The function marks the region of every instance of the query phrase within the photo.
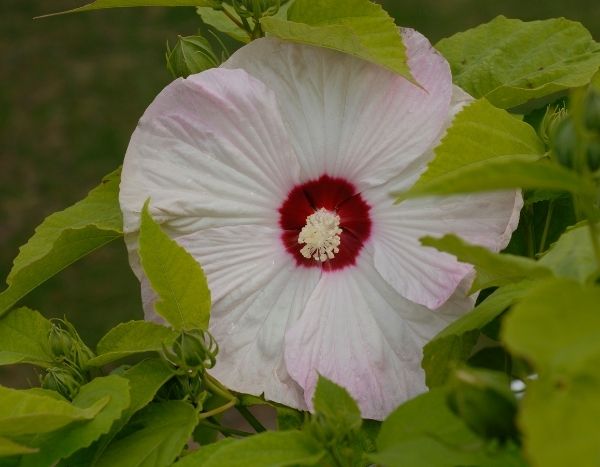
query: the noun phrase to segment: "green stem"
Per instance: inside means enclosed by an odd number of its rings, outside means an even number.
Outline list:
[[[203,412],[199,414],[199,418],[200,420],[208,418],[223,412],[236,405],[237,400],[236,399],[232,399],[234,400],[231,400],[225,404],[219,407],[206,412]]]
[[[239,405],[235,407],[238,411],[257,433],[266,431],[266,429],[258,419],[244,406]]]
[[[207,389],[209,389],[212,393],[220,396],[230,401],[234,401],[237,403],[236,397],[232,394],[215,379],[206,372],[203,376],[203,383]]]
[[[201,420],[200,424],[214,430],[218,431],[225,436],[236,436],[245,437],[253,435],[251,433],[227,427],[224,427],[218,424],[213,423],[206,420]]]
[[[549,203],[547,215],[542,236],[540,243],[539,252],[540,253],[544,252],[548,235],[551,219],[553,214],[554,206],[554,200],[551,200]]]

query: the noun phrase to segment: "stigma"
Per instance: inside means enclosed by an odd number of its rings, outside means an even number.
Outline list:
[[[306,218],[306,224],[302,229],[298,237],[298,244],[306,244],[300,251],[303,256],[308,259],[312,258],[317,261],[322,262],[335,257],[335,254],[339,253],[339,248],[341,240],[339,235],[343,232],[340,226],[340,217],[335,213],[321,208]]]

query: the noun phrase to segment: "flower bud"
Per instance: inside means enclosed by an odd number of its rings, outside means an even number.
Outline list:
[[[41,388],[52,390],[57,392],[67,399],[72,400],[78,392],[81,384],[80,378],[76,377],[75,373],[66,368],[60,367],[53,367],[46,370],[46,373],[41,382]]]
[[[595,139],[589,142],[587,149],[587,161],[588,167],[591,172],[597,172],[600,168],[600,140]]]
[[[450,384],[447,400],[450,409],[464,421],[471,430],[486,438],[496,438],[503,440],[516,436],[517,431],[515,421],[517,410],[517,401],[510,389],[510,383],[507,375],[499,372],[464,367],[456,371]]]
[[[198,330],[183,331],[169,348],[163,347],[163,357],[172,364],[180,368],[189,373],[212,368],[216,362],[216,356],[218,353],[218,346],[214,338],[208,331]]]
[[[89,359],[93,358],[94,354],[81,339],[73,326],[67,320],[57,319],[52,319],[52,327],[49,332],[48,338],[50,349],[56,361],[65,362],[78,368],[83,368]]]
[[[600,92],[595,90],[592,87],[589,91],[584,104],[584,122],[587,129],[591,131],[595,132],[600,136]]]
[[[564,106],[560,105],[561,106],[548,106],[539,128],[539,136],[546,145],[550,145],[551,138],[557,127],[564,119],[568,118],[568,111]]]
[[[573,120],[570,118],[564,118],[555,127],[551,135],[553,153],[558,163],[568,168],[574,168],[574,160],[577,144],[577,139],[575,127]]]
[[[185,77],[217,66],[222,62],[217,57],[208,41],[201,36],[189,36],[185,37],[179,36],[178,40],[175,46],[171,50],[167,42],[166,62],[168,70],[170,71],[174,78]]]
[[[48,336],[48,340],[51,352],[55,359],[60,359],[63,357],[69,357],[73,352],[73,348],[75,344],[70,334],[60,326],[53,324]]]

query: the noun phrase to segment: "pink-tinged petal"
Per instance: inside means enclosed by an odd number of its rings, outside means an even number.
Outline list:
[[[210,372],[229,388],[236,391],[256,395],[264,394],[265,398],[301,409],[305,408],[301,389],[288,375],[283,359],[283,340],[286,328],[297,320],[319,279],[321,272],[316,269],[297,268],[279,241],[279,230],[260,226],[236,226],[210,229],[181,237],[176,240],[201,262],[207,277],[213,300],[210,323],[210,330],[219,344],[220,349],[216,367]]]
[[[428,235],[438,237],[448,233],[456,234],[471,243],[483,246],[497,252],[505,247],[517,226],[522,202],[521,194],[515,190],[446,197],[422,198],[407,201],[395,206],[391,201],[374,204],[373,215],[374,232],[373,237],[375,267],[387,282],[391,284],[402,296],[434,310],[445,303],[465,276],[472,270],[472,266],[458,262],[454,256],[421,245],[419,239]]]
[[[272,38],[257,40],[239,50],[223,66],[229,68],[242,68],[265,83],[276,94],[303,172],[303,179],[316,179],[325,174],[352,180],[360,191],[368,187],[383,183],[402,170],[427,150],[442,129],[448,112],[452,88],[449,66],[422,35],[408,28],[402,32],[407,49],[411,71],[422,88],[383,68],[351,56],[330,50],[285,42]]]
[[[140,121],[133,135],[126,154],[122,175],[120,201],[124,216],[125,231],[129,232],[137,230],[139,223],[139,213],[146,199],[151,197],[150,212],[161,223],[168,221],[171,229],[184,233],[215,226],[247,224],[277,225],[279,203],[298,179],[300,169],[287,135],[274,94],[265,85],[242,70],[213,69],[186,79],[178,79],[165,88],[150,106]]]
[[[285,340],[285,361],[289,373],[304,390],[305,403],[310,407],[318,374],[325,376],[346,388],[359,404],[363,417],[381,420],[404,401],[426,390],[424,374],[420,365],[423,345],[456,317],[473,306],[473,299],[466,296],[465,287],[461,288],[443,308],[435,312],[405,299],[386,283],[374,268],[368,255],[362,255],[358,266],[332,274],[324,274],[319,282],[298,322],[287,332]]]

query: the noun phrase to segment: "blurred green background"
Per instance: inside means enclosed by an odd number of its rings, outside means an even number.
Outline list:
[[[2,0],[0,4],[0,252],[0,277],[5,278],[18,251],[44,217],[81,199],[103,176],[120,164],[131,133],[144,110],[154,97],[171,79],[163,65],[166,40],[173,42],[177,34],[187,35],[195,33],[199,24],[193,8],[150,8],[110,10],[33,20],[34,16],[75,7],[84,3],[71,0]],[[50,316],[67,316],[76,326],[85,340],[92,345],[117,322],[142,317],[137,282],[129,270],[123,244],[114,243],[79,262],[45,284],[22,302]],[[562,16],[582,22],[596,39],[600,39],[600,11],[597,0],[547,1],[543,2],[470,0],[383,0],[384,7],[397,18],[397,24],[417,28],[433,41],[477,25],[499,14],[524,19],[537,19]],[[13,373],[0,375],[0,379],[11,378],[16,385]]]

